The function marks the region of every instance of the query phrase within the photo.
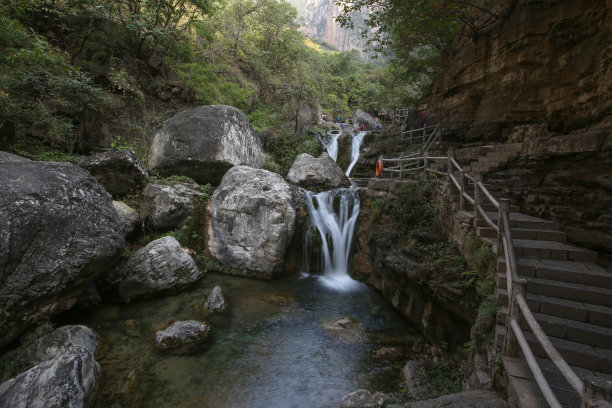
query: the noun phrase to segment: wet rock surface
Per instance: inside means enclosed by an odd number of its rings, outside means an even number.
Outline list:
[[[393,404],[387,406],[390,408],[505,408],[509,407],[508,403],[502,399],[495,393],[488,391],[468,391],[460,393],[442,396],[437,398],[423,401],[411,402],[400,404]]]
[[[323,153],[319,158],[315,158],[305,152],[298,156],[287,174],[287,180],[304,188],[313,188],[319,191],[329,190],[331,189],[350,186],[350,181],[339,166],[333,160],[327,153]]]
[[[221,312],[225,311],[226,306],[224,296],[223,298],[222,290],[220,286],[215,286],[207,299],[204,304],[204,308],[209,312]]]
[[[86,157],[81,160],[78,165],[89,171],[100,184],[113,196],[121,196],[126,194],[143,186],[146,182],[148,173],[142,162],[138,158],[133,150],[119,150],[115,151],[103,152]]]
[[[155,340],[156,346],[159,350],[176,354],[191,354],[196,352],[202,348],[203,344],[207,339],[210,330],[209,326],[203,323],[191,320],[186,321],[177,321],[167,328],[155,333]]]
[[[150,243],[146,246],[132,254],[129,259],[106,277],[105,282],[107,289],[115,293],[121,301],[128,302],[137,299],[177,292],[186,288],[202,277],[193,258],[185,252],[176,239],[166,236]]]
[[[230,272],[246,276],[265,278],[271,278],[282,272],[285,253],[293,235],[295,227],[295,212],[291,188],[278,174],[263,170],[238,165],[228,171],[214,194],[210,203],[211,218],[208,233],[208,245],[211,256],[232,269]]]
[[[0,384],[0,400],[4,406],[10,407],[57,408],[84,408],[93,406],[101,372],[100,366],[93,357],[97,349],[99,341],[97,336],[91,329],[84,326],[64,326],[39,339],[20,353],[19,358],[36,365],[12,379]]]
[[[7,314],[0,322],[0,346],[7,344],[29,326],[43,317],[70,308],[76,301],[83,289],[101,273],[114,264],[124,247],[123,225],[113,206],[111,197],[90,174],[78,166],[66,163],[38,162],[25,159],[14,160],[15,156],[0,152],[0,248],[0,303]]]
[[[341,404],[341,408],[383,408],[385,400],[384,394],[378,393],[373,394],[366,390],[360,389],[343,397]]]
[[[149,165],[163,175],[184,175],[192,178],[201,184],[209,183],[217,185],[227,170],[234,166],[245,165],[257,168],[263,167],[265,160],[261,142],[243,112],[230,106],[216,105],[212,106],[202,106],[181,112],[168,120],[154,138],[149,159]]]

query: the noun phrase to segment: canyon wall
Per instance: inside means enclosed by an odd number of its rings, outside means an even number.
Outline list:
[[[364,58],[367,55],[365,41],[360,34],[360,29],[363,25],[363,16],[355,15],[354,18],[355,29],[347,29],[341,28],[340,24],[334,20],[340,14],[340,10],[333,0],[289,0],[289,3],[296,7],[302,20],[300,30],[310,37],[319,38],[332,45],[341,51],[347,51],[355,49],[359,51]]]
[[[429,116],[438,119],[445,129],[443,138],[449,141],[486,143],[497,142],[522,143],[522,151],[519,159],[485,176],[487,182],[501,187],[500,195],[511,198],[520,205],[522,212],[557,221],[563,225],[571,242],[595,249],[612,263],[612,185],[609,181],[612,171],[612,1],[596,0],[516,0],[503,18],[492,23],[476,37],[458,37],[447,50],[445,57],[446,63],[434,85],[432,95],[426,100]]]
[[[612,114],[612,2],[603,0],[517,0],[506,12],[505,16],[481,30],[478,37],[459,36],[447,50],[442,74],[437,78],[429,104],[430,115],[439,118],[451,135],[464,140],[506,140],[513,131],[514,126],[529,123],[546,123],[550,132],[567,133],[601,121]]]

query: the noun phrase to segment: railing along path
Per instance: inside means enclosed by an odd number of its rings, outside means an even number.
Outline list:
[[[503,353],[506,357],[517,358],[521,351],[544,397],[551,408],[561,408],[561,405],[552,390],[520,327],[521,315],[548,356],[582,400],[582,407],[586,408],[599,406],[595,400],[598,394],[596,385],[589,382],[585,384],[558,352],[535,318],[526,301],[526,279],[518,275],[518,268],[511,235],[509,199],[496,200],[483,183],[482,174],[476,174],[473,178],[455,161],[453,149],[449,150],[447,156],[429,156],[428,150],[433,141],[428,140],[419,151],[410,155],[396,158],[380,158],[383,173],[396,174],[402,180],[406,174],[415,174],[421,170],[426,179],[432,174],[446,176],[458,190],[460,197],[459,208],[467,211],[467,203],[472,204],[474,213],[473,219],[474,227],[482,220],[497,232],[497,257],[504,257],[506,268],[506,283],[509,302]],[[498,212],[497,224],[492,220],[483,207],[486,199]],[[433,161],[447,161],[447,171],[443,172],[429,167]],[[440,130],[438,126],[432,134],[434,142],[439,137]],[[424,132],[425,128],[410,132]],[[455,172],[459,172],[459,179],[455,176]],[[473,191],[473,196],[469,195],[469,190]]]

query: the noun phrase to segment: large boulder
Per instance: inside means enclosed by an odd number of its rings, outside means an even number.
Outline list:
[[[91,328],[81,325],[67,325],[57,329],[45,336],[40,338],[24,349],[20,357],[25,359],[32,364],[36,364],[53,359],[63,354],[78,354],[87,353],[95,355],[99,343],[99,339],[97,335]]]
[[[177,321],[167,328],[156,332],[155,335],[155,343],[157,348],[161,351],[171,352],[173,354],[191,354],[201,350],[208,337],[210,330],[210,326],[201,322],[190,320],[184,321]]]
[[[245,165],[257,168],[263,167],[265,160],[261,142],[243,112],[230,106],[216,105],[214,106],[202,106],[181,112],[165,122],[162,128],[154,137],[149,158],[149,165],[163,175],[184,175],[192,178],[201,184],[209,183],[217,185],[228,169],[234,166]]]
[[[213,196],[210,205],[211,217],[208,230],[208,245],[211,255],[222,263],[232,268],[234,272],[244,276],[271,278],[281,271],[286,250],[294,232],[296,213],[293,206],[293,200],[290,186],[277,174],[264,170],[241,166],[237,166],[228,171]]]
[[[121,196],[141,187],[145,184],[148,174],[143,164],[138,158],[133,150],[119,150],[98,153],[84,158],[77,164],[82,167],[88,170],[107,191],[114,196]]]
[[[332,158],[325,151],[318,159],[306,153],[300,154],[296,159],[289,171],[287,176],[287,180],[302,187],[315,189],[321,191],[350,186],[350,180]]]
[[[369,128],[374,128],[376,124],[376,120],[373,116],[366,112],[362,110],[358,109],[353,115],[352,120],[353,124],[358,128],[365,124]]]
[[[174,185],[154,184],[151,183],[146,185],[143,194],[145,201],[150,205],[148,217],[157,230],[166,230],[175,228],[179,226],[191,212],[194,206],[194,201],[203,194],[188,185],[178,183]]]
[[[64,326],[41,338],[26,348],[19,357],[29,366],[34,366],[16,377],[0,385],[0,400],[4,406],[10,407],[55,408],[81,408],[93,406],[101,372],[101,366],[93,359],[99,342],[97,335],[90,328],[83,326]]]
[[[78,166],[68,163],[40,162],[18,159],[8,153],[0,152],[0,253],[0,302],[3,312],[0,322],[0,346],[8,344],[27,328],[37,322],[43,317],[70,308],[76,301],[83,289],[100,273],[108,269],[120,255],[125,244],[122,223],[113,206],[111,197],[90,174]]]
[[[123,302],[128,302],[135,299],[151,297],[158,294],[175,293],[188,287],[202,277],[193,258],[183,250],[178,241],[172,237],[166,236],[154,241],[131,255],[126,262],[121,265],[106,277],[106,282]]]
[[[98,380],[101,374],[101,368],[90,353],[83,353],[79,354],[63,354],[53,359],[37,365],[13,379],[0,385],[0,400],[6,407],[21,408],[81,408],[93,406],[98,385]]]

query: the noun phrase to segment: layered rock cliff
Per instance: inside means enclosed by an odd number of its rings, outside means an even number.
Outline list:
[[[300,30],[310,37],[319,38],[323,40],[337,48],[341,51],[358,50],[365,56],[365,41],[360,34],[360,30],[363,20],[361,16],[354,16],[355,30],[344,29],[334,19],[340,14],[340,10],[333,0],[289,0],[288,2],[298,9],[302,22]]]
[[[503,195],[514,199],[523,212],[557,221],[566,226],[570,241],[588,246],[612,257],[612,186],[609,181],[612,170],[612,31],[612,1],[566,0],[550,1],[538,0],[516,0],[504,16],[483,29],[477,37],[459,36],[445,53],[446,66],[435,82],[432,95],[427,99],[429,117],[435,117],[443,124],[445,140],[464,142],[502,142],[523,143],[520,159],[486,176],[489,183],[501,185]]]

